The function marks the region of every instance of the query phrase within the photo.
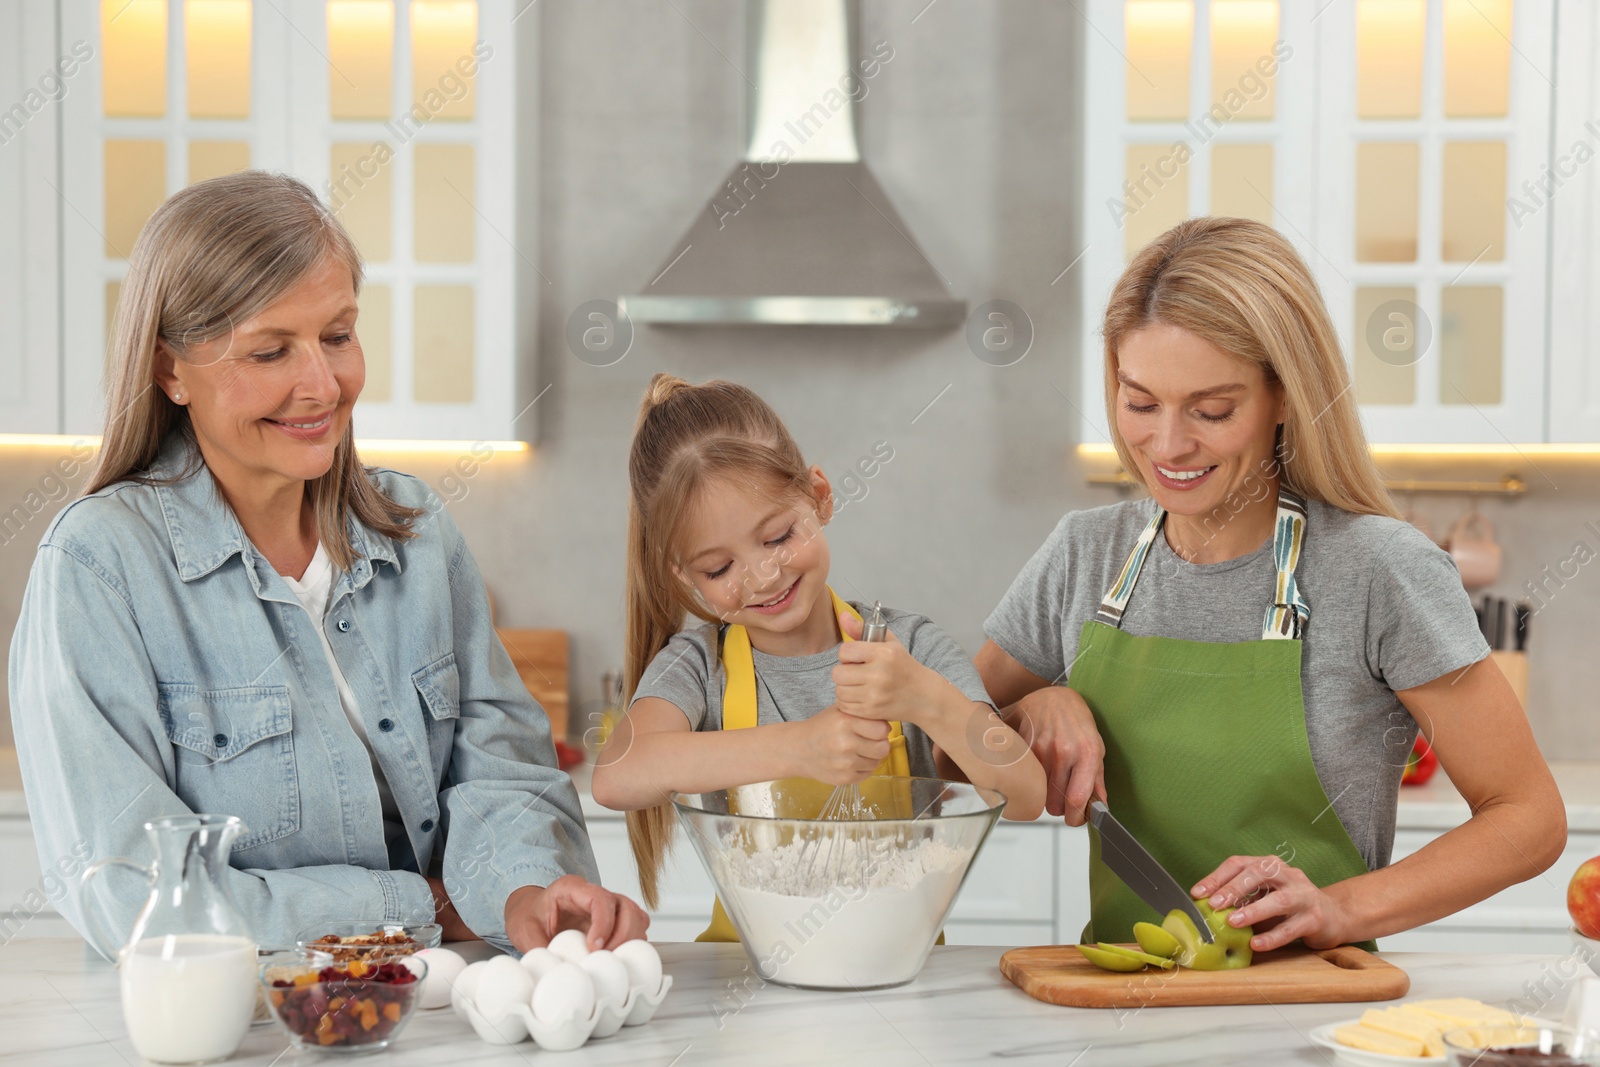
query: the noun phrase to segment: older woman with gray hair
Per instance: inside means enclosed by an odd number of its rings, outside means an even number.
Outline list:
[[[95,856],[139,855],[144,821],[192,811],[238,815],[248,827],[231,851],[231,887],[259,942],[279,943],[332,920],[440,921],[448,938],[480,937],[521,950],[545,943],[561,928],[583,928],[595,948],[642,936],[649,920],[634,902],[600,888],[575,788],[556,766],[549,722],[520,681],[492,627],[484,584],[458,529],[433,493],[418,478],[361,465],[353,442],[352,408],[365,382],[356,311],[363,266],[348,233],[304,184],[285,176],[248,172],[194,184],[163,203],[144,228],[131,256],[113,332],[107,421],[98,466],[84,497],[65,508],[42,537],[9,661],[11,706],[24,783],[41,855],[53,857],[86,840]],[[69,896],[61,909],[82,932],[91,908],[126,930],[139,901],[100,887],[92,897]]]

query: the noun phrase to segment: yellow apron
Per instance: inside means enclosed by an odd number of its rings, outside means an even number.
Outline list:
[[[722,712],[722,729],[754,728],[758,721],[753,654],[747,630],[742,625],[730,624],[723,630],[721,656],[726,676]],[[890,721],[889,728],[890,753],[874,771],[874,775],[910,776],[910,770],[905,738],[899,721]],[[737,942],[739,938],[719,899],[714,899],[713,915],[710,926],[695,939],[700,942]],[[861,622],[861,615],[851,606],[828,588],[836,615],[841,618],[848,615]],[[854,640],[844,633],[841,625],[840,630],[844,640]]]

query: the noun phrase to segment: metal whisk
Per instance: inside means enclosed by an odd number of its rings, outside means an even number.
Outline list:
[[[834,787],[816,816],[818,822],[860,820],[870,816],[870,808],[858,783]],[[837,834],[822,835],[820,827],[811,862],[807,867],[807,882],[811,881],[820,861],[822,873],[827,874],[829,863],[833,856],[832,842],[838,838]],[[880,602],[875,601],[871,615],[863,619],[862,642],[883,642],[887,640],[888,628]]]

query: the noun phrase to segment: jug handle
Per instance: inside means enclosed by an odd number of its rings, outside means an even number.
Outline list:
[[[89,886],[93,878],[103,873],[108,867],[119,866],[136,871],[148,885],[154,882],[154,874],[150,869],[124,857],[113,857],[97,862],[86,869],[80,879],[79,891],[83,906],[85,931],[91,945],[104,956],[120,965],[121,959],[121,940],[106,940],[103,936],[105,929],[101,926],[92,901],[88,895]],[[102,947],[102,943],[114,946],[110,952]]]

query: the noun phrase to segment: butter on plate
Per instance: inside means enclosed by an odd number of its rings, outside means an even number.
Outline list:
[[[1337,1026],[1332,1034],[1337,1043],[1348,1047],[1397,1057],[1440,1058],[1446,1053],[1442,1035],[1445,1031],[1462,1027],[1520,1025],[1523,1017],[1468,998],[1449,998],[1406,1003],[1385,1009],[1368,1009],[1358,1022]]]

